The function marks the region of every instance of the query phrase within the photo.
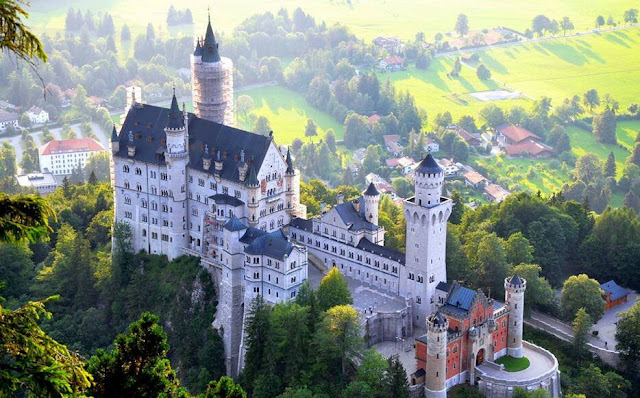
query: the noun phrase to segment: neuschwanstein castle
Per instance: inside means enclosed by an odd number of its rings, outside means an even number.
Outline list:
[[[487,396],[508,396],[489,375],[478,381],[467,362],[449,377],[429,369],[445,369],[449,355],[446,340],[457,340],[461,335],[478,336],[478,331],[509,331],[509,348],[513,355],[522,355],[522,315],[524,280],[511,279],[506,306],[498,306],[472,290],[472,297],[480,297],[484,315],[472,321],[459,320],[460,300],[451,303],[451,294],[460,295],[457,284],[447,285],[445,257],[447,221],[452,211],[452,200],[442,196],[444,172],[429,153],[415,170],[415,196],[405,200],[403,209],[406,220],[406,254],[384,248],[385,230],[378,225],[379,193],[372,183],[357,200],[345,202],[339,197],[337,206],[320,216],[306,219],[306,207],[300,204],[300,176],[288,151],[276,144],[272,135],[262,136],[233,127],[233,66],[231,60],[221,57],[210,22],[203,40],[198,38],[191,59],[193,113],[188,113],[174,95],[169,109],[136,102],[134,95],[120,131],[114,127],[111,139],[112,179],[115,195],[115,220],[131,225],[134,250],[164,255],[172,259],[184,254],[198,256],[217,282],[220,300],[214,325],[223,337],[228,374],[235,376],[242,370],[244,319],[251,300],[259,294],[270,304],[293,299],[308,275],[308,258],[312,257],[377,291],[396,297],[404,303],[403,309],[390,313],[370,313],[366,318],[369,343],[413,337],[413,328],[428,328],[429,334],[416,340],[418,368],[414,382],[424,383],[427,396],[442,396],[451,385],[465,382],[489,384]],[[559,387],[545,387],[555,382],[557,363],[554,370],[529,383],[530,388],[544,387],[558,395]],[[423,359],[420,340],[429,346],[429,351],[446,350]],[[507,351],[496,349],[486,354],[489,361]],[[474,347],[487,347],[484,342],[463,350],[475,356]],[[456,322],[455,330],[448,329]]]

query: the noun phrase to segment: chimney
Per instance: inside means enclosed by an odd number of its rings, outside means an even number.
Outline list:
[[[340,205],[344,203],[344,194],[341,192],[340,192],[336,195],[336,199],[337,205]]]
[[[354,199],[352,202],[353,206],[357,213],[360,213],[360,203],[359,199]]]

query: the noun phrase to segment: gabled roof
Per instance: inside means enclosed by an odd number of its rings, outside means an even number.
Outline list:
[[[215,167],[204,171],[202,159],[204,149],[206,144],[212,153],[221,152],[221,160],[224,165],[220,176],[224,179],[242,183],[239,179],[238,167],[241,151],[245,150],[245,155],[251,165],[255,166],[256,171],[259,171],[269,146],[272,142],[271,138],[199,118],[189,112],[188,117],[190,168],[211,174],[216,174]],[[129,158],[127,153],[128,135],[129,130],[133,133],[134,141],[140,143],[133,158],[138,161],[160,165],[165,165],[164,152],[166,148],[162,141],[167,137],[164,130],[168,116],[169,110],[161,107],[145,104],[130,108],[125,120],[119,138],[120,150],[113,156],[123,158]]]
[[[5,111],[5,110],[0,109],[0,122],[4,122],[18,120],[18,115],[14,113]]]
[[[415,171],[420,173],[427,174],[438,174],[444,172],[437,163],[431,154],[432,153],[428,153],[426,157],[422,160],[418,166]]]
[[[366,220],[364,212],[364,201],[361,196],[358,200],[360,203],[360,212],[356,211],[353,203],[349,202],[337,205],[335,209],[342,220],[348,227],[348,229],[353,231],[366,230],[374,231],[378,227]]]
[[[510,124],[503,124],[497,127],[497,131],[510,140],[516,143],[518,143],[527,139],[540,140],[540,137],[527,129],[523,127]]]
[[[446,304],[467,311],[469,310],[474,299],[476,294],[476,291],[465,287],[458,284],[454,284],[446,300]]]
[[[445,291],[443,292],[448,292],[450,288],[449,284],[445,282],[441,281],[441,283],[440,281],[436,287],[436,290]]]
[[[611,300],[615,301],[619,299],[628,295],[628,291],[617,284],[613,279],[607,282],[600,285],[601,289],[603,289],[606,295],[611,294]]]
[[[57,140],[53,140],[40,147],[40,155],[49,155],[59,153],[74,152],[103,151],[104,149],[98,142],[91,138],[73,138],[75,139]],[[126,148],[124,150],[126,153]]]
[[[553,148],[543,143],[534,141],[531,139],[528,139],[512,145],[505,146],[504,149],[508,156],[519,156],[525,153],[536,156],[542,153],[546,152],[550,154],[553,153]]]
[[[313,229],[313,221],[310,219],[302,219],[304,218],[293,217],[290,222],[290,226],[303,230],[311,232]]]
[[[477,184],[484,181],[488,182],[487,178],[481,175],[481,174],[474,170],[471,170],[463,174],[463,177],[471,183],[473,184]]]

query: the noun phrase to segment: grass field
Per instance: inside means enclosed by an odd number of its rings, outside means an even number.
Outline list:
[[[625,121],[623,122],[618,122],[617,127],[617,135],[619,143],[624,146],[631,151],[635,143],[635,139],[640,131],[640,121]]]
[[[517,358],[505,355],[494,361],[498,364],[503,364],[506,371],[511,372],[517,372],[526,369],[530,366],[530,362],[527,357]]]
[[[255,105],[254,114],[258,116],[262,115],[268,118],[278,144],[284,145],[289,144],[296,138],[307,140],[304,136],[307,119],[311,118],[317,125],[319,134],[315,139],[323,138],[326,130],[333,129],[339,141],[344,137],[344,127],[328,114],[309,105],[304,97],[296,92],[281,86],[270,86],[240,92],[236,95],[248,95],[253,98]],[[241,115],[236,115],[237,125],[242,128],[251,130],[251,128]]]
[[[625,161],[631,152],[625,149],[615,145],[599,143],[596,140],[590,132],[574,127],[570,127],[566,129],[572,145],[572,152],[578,157],[588,153],[592,153],[598,156],[603,161],[606,159],[610,152],[613,152],[616,160],[617,176],[618,178],[622,176]]]
[[[578,30],[592,29],[597,15],[612,15],[615,21],[621,21],[624,10],[637,6],[637,2],[630,0],[596,0],[586,2],[582,0],[516,0],[509,2],[501,0],[488,0],[480,2],[471,0],[459,0],[455,2],[440,0],[308,0],[302,2],[298,0],[219,0],[215,2],[195,0],[187,3],[194,16],[195,27],[203,27],[207,17],[207,7],[211,6],[212,19],[217,29],[228,32],[253,13],[268,11],[275,13],[283,6],[291,12],[299,6],[318,20],[325,20],[329,25],[338,22],[348,25],[359,37],[369,40],[381,34],[409,39],[414,37],[416,32],[424,31],[429,39],[439,32],[443,33],[452,31],[457,15],[461,13],[468,14],[471,30],[497,26],[505,26],[522,31],[529,27],[534,16],[541,14],[557,19],[567,16],[571,18]],[[112,13],[117,24],[128,23],[134,34],[144,30],[148,22],[172,34],[193,35],[193,26],[180,26],[167,29],[166,21],[167,11],[172,3],[179,9],[186,7],[186,3],[179,4],[171,0],[144,1],[104,0],[99,3],[89,0],[35,0],[30,8],[32,24],[51,31],[62,29],[67,7],[90,9],[95,13],[106,10]]]
[[[553,104],[558,104],[565,98],[569,98],[576,94],[580,96],[589,89],[596,88],[602,97],[607,91],[620,103],[621,109],[625,110],[628,105],[638,101],[638,92],[640,77],[640,28],[632,28],[581,37],[561,38],[538,43],[530,43],[513,47],[499,48],[479,53],[480,59],[491,71],[495,79],[505,82],[512,87],[535,98],[545,96],[553,98]]]
[[[448,111],[452,113],[454,120],[463,115],[477,115],[478,111],[489,103],[477,100],[469,94],[475,92],[502,89],[498,84],[490,80],[485,81],[478,79],[475,71],[470,68],[463,68],[459,77],[451,78],[446,75],[453,69],[454,60],[449,58],[435,58],[427,70],[421,70],[411,66],[405,71],[400,71],[384,74],[379,74],[379,80],[383,83],[388,78],[392,81],[398,91],[410,91],[415,97],[417,106],[424,108],[427,112],[429,120],[432,121],[437,113]],[[525,106],[531,101],[524,99],[510,100],[494,101],[497,105],[508,108],[517,104]]]

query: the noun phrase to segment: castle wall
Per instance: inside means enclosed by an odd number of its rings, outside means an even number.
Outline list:
[[[411,308],[409,305],[402,310],[391,312],[378,312],[367,317],[364,324],[365,334],[365,339],[368,347],[383,341],[397,341],[398,338],[403,339],[410,339],[413,335],[413,330]]]

